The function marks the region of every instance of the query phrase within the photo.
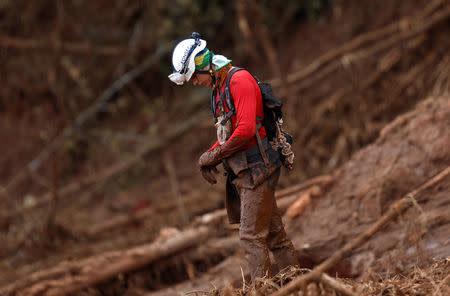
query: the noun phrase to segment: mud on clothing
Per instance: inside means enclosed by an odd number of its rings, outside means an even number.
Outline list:
[[[298,265],[298,260],[296,251],[291,241],[286,234],[282,220],[282,216],[277,206],[274,196],[274,192],[280,173],[279,167],[266,181],[254,189],[239,188],[239,194],[242,202],[241,209],[241,224],[239,230],[239,236],[241,244],[245,252],[246,258],[250,264],[252,282],[253,280],[266,276],[272,276],[271,264],[269,253],[271,251],[279,270],[291,265]]]
[[[297,265],[298,261],[295,249],[285,232],[280,213],[277,207],[274,195],[275,188],[280,174],[281,163],[278,152],[272,149],[271,145],[266,141],[266,130],[262,126],[258,132],[264,143],[264,149],[269,159],[269,165],[265,164],[259,152],[256,136],[256,117],[263,118],[263,105],[260,89],[252,75],[248,71],[240,70],[233,75],[230,82],[230,90],[236,110],[236,115],[231,115],[232,133],[226,143],[221,146],[225,154],[230,156],[224,159],[223,163],[227,172],[226,205],[229,223],[240,223],[239,237],[247,259],[250,265],[252,281],[256,278],[271,274],[271,268],[269,252],[272,252],[279,268],[283,268],[289,265]],[[216,100],[216,105],[219,109],[219,91]],[[220,144],[217,142],[210,150],[214,149]],[[225,103],[224,105],[225,113],[229,111]],[[225,91],[223,86],[221,92]]]

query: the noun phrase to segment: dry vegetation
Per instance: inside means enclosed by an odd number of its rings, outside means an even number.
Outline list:
[[[450,259],[442,259],[436,260],[426,268],[414,268],[405,273],[385,278],[381,278],[375,274],[371,275],[371,278],[363,281],[357,281],[346,279],[334,279],[327,277],[315,283],[311,283],[305,286],[307,295],[314,296],[343,295],[347,296],[354,295],[372,296],[377,295],[425,295],[436,296],[447,295],[450,291]],[[282,271],[270,279],[262,279],[259,283],[250,286],[243,283],[243,287],[238,289],[227,287],[210,291],[193,291],[185,295],[221,295],[225,296],[244,295],[268,295],[278,291],[282,290],[285,285],[301,275],[311,271],[307,269],[301,269],[292,268]],[[298,295],[303,295],[303,291]]]

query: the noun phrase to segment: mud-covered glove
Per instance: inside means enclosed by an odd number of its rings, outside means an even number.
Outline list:
[[[211,184],[216,184],[217,182],[216,178],[215,178],[214,174],[218,174],[219,172],[215,166],[204,166],[200,168],[203,178]]]
[[[210,166],[214,166],[214,167],[221,162],[223,158],[221,146],[217,146],[214,150],[205,152],[200,156],[198,163],[199,167]]]

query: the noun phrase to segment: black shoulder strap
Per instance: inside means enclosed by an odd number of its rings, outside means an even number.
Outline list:
[[[228,74],[226,79],[225,82],[225,86],[224,91],[222,94],[220,91],[220,87],[212,92],[211,97],[211,109],[215,119],[217,118],[216,115],[216,111],[217,107],[216,102],[217,90],[218,90],[219,94],[219,104],[221,103],[225,103],[229,111],[226,115],[226,119],[221,124],[225,124],[234,113],[235,116],[236,112],[234,102],[232,98],[229,85],[232,77],[237,71],[244,70],[244,68],[234,67],[233,67]]]
[[[227,118],[229,118],[234,114],[235,116],[236,112],[234,102],[232,98],[229,84],[230,84],[231,79],[234,74],[235,73],[241,70],[245,70],[244,68],[234,67],[230,70],[230,71],[226,79],[225,84],[225,89],[224,93],[225,97],[225,102],[229,111],[226,115]]]
[[[211,94],[211,102],[210,107],[214,117],[214,118],[216,122],[216,103],[215,99],[216,101],[217,91],[215,90],[213,90]]]

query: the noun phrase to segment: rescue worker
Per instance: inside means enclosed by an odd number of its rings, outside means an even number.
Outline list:
[[[281,163],[278,154],[267,141],[265,128],[260,124],[264,115],[261,91],[254,77],[247,70],[241,70],[234,73],[229,81],[230,92],[235,108],[235,114],[231,114],[230,109],[224,101],[225,82],[232,67],[231,60],[222,55],[214,55],[206,46],[206,41],[201,39],[197,33],[175,45],[172,56],[173,73],[168,77],[179,86],[192,79],[194,85],[212,88],[212,110],[215,116],[218,140],[211,148],[200,156],[198,163],[203,177],[212,184],[216,183],[215,174],[218,163],[223,163],[227,175],[226,202],[228,216],[230,223],[240,223],[239,237],[250,266],[252,280],[266,276],[271,276],[271,265],[269,255],[271,250],[280,270],[290,265],[298,265],[297,254],[290,239],[286,235],[281,216],[274,197],[274,193],[280,174]]]

